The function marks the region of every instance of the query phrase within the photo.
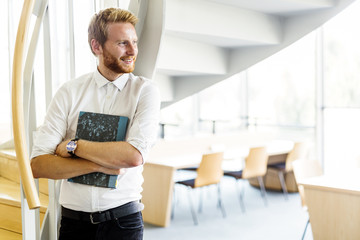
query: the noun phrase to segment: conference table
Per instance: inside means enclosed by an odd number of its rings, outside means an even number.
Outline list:
[[[298,183],[304,186],[305,196],[305,201],[307,205],[310,219],[310,222],[314,240],[349,239],[360,239],[360,169],[354,168],[356,169],[344,170],[339,170],[335,173],[329,173],[322,176],[309,178],[301,181]]]
[[[175,156],[154,156],[148,159],[144,165],[144,169],[143,174],[144,178],[142,198],[145,208],[142,213],[144,221],[157,226],[166,227],[170,225],[170,220],[174,182],[174,174],[176,170],[185,168],[198,166],[202,158],[203,152],[187,153],[185,148],[183,154],[178,154]],[[223,166],[224,170],[230,169],[234,170],[238,170],[242,168],[245,158],[248,154],[250,147],[248,146],[239,146],[238,148],[224,149],[224,161]],[[293,142],[289,141],[273,141],[266,145],[269,156],[268,163],[277,163],[285,161],[287,155],[293,146]]]

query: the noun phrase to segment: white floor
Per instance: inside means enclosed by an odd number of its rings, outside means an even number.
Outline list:
[[[159,240],[163,239],[170,240],[226,239],[263,240],[286,240],[301,239],[308,217],[307,212],[302,209],[299,194],[295,193],[290,193],[287,201],[281,192],[267,192],[268,205],[266,208],[261,197],[259,189],[252,187],[245,181],[241,181],[240,186],[244,187],[245,193],[244,197],[246,212],[242,213],[239,202],[235,182],[232,178],[224,177],[222,184],[222,198],[227,214],[226,218],[223,218],[220,210],[217,206],[217,192],[215,187],[204,190],[203,209],[202,213],[198,213],[199,224],[194,226],[188,202],[188,190],[181,186],[176,186],[176,196],[175,215],[169,227],[165,228],[158,227],[145,223],[145,227],[144,240]],[[193,193],[194,204],[197,210],[200,191],[197,191]],[[312,240],[311,226],[309,225],[305,238],[307,240]]]

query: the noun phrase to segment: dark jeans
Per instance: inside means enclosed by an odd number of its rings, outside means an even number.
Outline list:
[[[125,240],[143,240],[143,229],[144,229],[142,216],[141,211],[133,214],[116,219],[97,224],[93,224],[89,222],[80,221],[62,217],[61,221],[60,234],[59,240]]]

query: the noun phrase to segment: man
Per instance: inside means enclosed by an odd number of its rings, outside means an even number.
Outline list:
[[[144,206],[140,203],[143,179],[142,172],[144,161],[149,150],[156,140],[160,105],[159,91],[152,81],[136,76],[131,73],[134,69],[138,51],[135,27],[137,18],[129,12],[121,9],[110,8],[101,11],[92,18],[88,30],[88,39],[91,50],[98,59],[98,65],[95,72],[87,74],[64,84],[55,95],[49,107],[44,123],[36,133],[31,162],[32,171],[35,178],[63,179],[60,194],[59,201],[62,206],[62,216],[60,232],[60,239],[142,239],[143,233],[143,224],[141,212]],[[80,110],[84,111],[129,117],[128,128],[125,141],[103,142],[93,142],[80,139],[74,139]],[[65,179],[93,172],[99,172],[119,175],[116,189],[91,186],[70,182]]]

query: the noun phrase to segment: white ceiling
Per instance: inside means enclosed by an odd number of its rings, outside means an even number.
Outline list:
[[[300,12],[305,10],[326,8],[331,6],[334,4],[334,0],[207,0],[205,1],[213,2],[221,4],[225,4],[237,7],[253,10],[265,13],[280,15],[288,15],[292,13]]]

